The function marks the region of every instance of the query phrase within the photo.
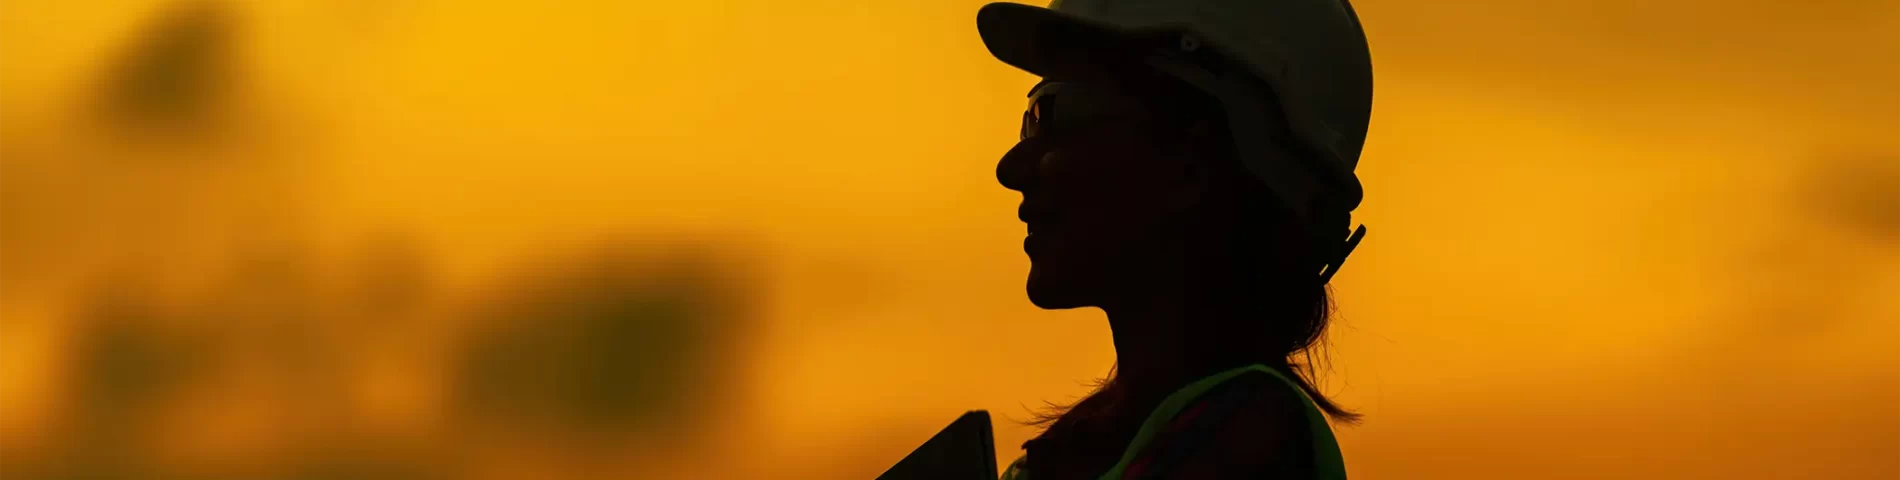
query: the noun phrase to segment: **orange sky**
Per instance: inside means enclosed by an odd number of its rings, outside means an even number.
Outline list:
[[[170,0],[0,1],[0,176],[13,176],[0,260],[9,277],[0,332],[0,447],[27,453],[57,427],[65,301],[81,281],[130,261],[186,286],[218,270],[206,263],[249,238],[297,239],[329,259],[366,236],[396,232],[425,246],[445,291],[474,290],[519,264],[607,239],[701,234],[738,239],[761,252],[768,307],[745,359],[742,397],[721,429],[737,440],[703,448],[708,457],[749,450],[753,464],[823,477],[869,478],[966,408],[1022,419],[1025,406],[1078,394],[1114,360],[1099,311],[1039,312],[1022,299],[1017,197],[993,183],[993,162],[1012,143],[1023,92],[1034,80],[989,58],[974,34],[975,2],[566,1],[541,6],[478,0],[230,2],[239,31],[233,129],[209,149],[108,146],[78,108],[106,62]],[[1345,319],[1334,332],[1332,391],[1369,416],[1366,425],[1340,431],[1352,474],[1366,478],[1894,478],[1900,466],[1900,251],[1890,218],[1811,199],[1860,178],[1893,183],[1900,152],[1900,6],[1880,1],[1729,2],[1364,0],[1356,4],[1371,37],[1378,82],[1372,131],[1359,172],[1369,192],[1359,216],[1372,233],[1336,282]],[[431,432],[430,358],[393,353],[361,365],[361,381],[390,423]],[[231,163],[176,168],[120,159],[226,157]],[[997,443],[1009,458],[1031,430],[1002,423]],[[694,469],[712,479],[757,473],[731,463]],[[1894,193],[1885,189],[1856,207],[1891,212]]]

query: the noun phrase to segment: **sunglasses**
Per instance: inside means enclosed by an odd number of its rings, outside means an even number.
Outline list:
[[[1178,122],[1183,125],[1196,118],[1195,112],[1182,106],[1188,103],[1178,93],[1157,91],[1144,94],[1109,85],[1069,82],[1045,81],[1030,92],[1028,106],[1024,112],[1020,133],[1020,140],[1072,134],[1107,124],[1125,122],[1148,124]]]

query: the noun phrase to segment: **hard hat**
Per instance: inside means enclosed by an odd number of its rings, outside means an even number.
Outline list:
[[[1371,110],[1372,82],[1370,55],[1363,29],[1348,0],[1055,0],[1046,8],[1014,3],[990,3],[978,11],[978,30],[988,50],[1004,63],[1046,77],[1079,48],[1130,38],[1175,38],[1144,58],[1144,62],[1209,94],[1221,104],[1244,165],[1274,192],[1295,215],[1307,220],[1324,208],[1349,212],[1358,206],[1364,194],[1354,171],[1364,144]],[[1292,134],[1293,162],[1275,161],[1269,127],[1275,123],[1271,115],[1278,115]],[[1365,232],[1363,227],[1353,233],[1323,276],[1328,278]]]

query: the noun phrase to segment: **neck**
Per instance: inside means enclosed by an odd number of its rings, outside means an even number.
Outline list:
[[[1117,358],[1115,381],[1127,400],[1140,403],[1154,402],[1185,385],[1213,373],[1262,360],[1259,348],[1262,333],[1250,328],[1221,328],[1230,325],[1261,325],[1268,320],[1235,302],[1208,301],[1207,289],[1142,287],[1146,295],[1121,297],[1140,300],[1103,306],[1111,327]],[[1200,296],[1189,292],[1204,292]]]

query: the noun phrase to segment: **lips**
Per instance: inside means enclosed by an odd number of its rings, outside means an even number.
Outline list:
[[[1028,225],[1031,234],[1043,227],[1054,223],[1056,216],[1053,211],[1030,202],[1025,202],[1018,208],[1018,219]]]
[[[1044,250],[1045,245],[1052,237],[1056,216],[1048,209],[1038,208],[1036,204],[1030,202],[1026,202],[1019,207],[1018,216],[1026,225],[1027,235],[1024,240],[1025,251],[1033,256],[1040,250]],[[1039,237],[1037,233],[1043,233]]]

